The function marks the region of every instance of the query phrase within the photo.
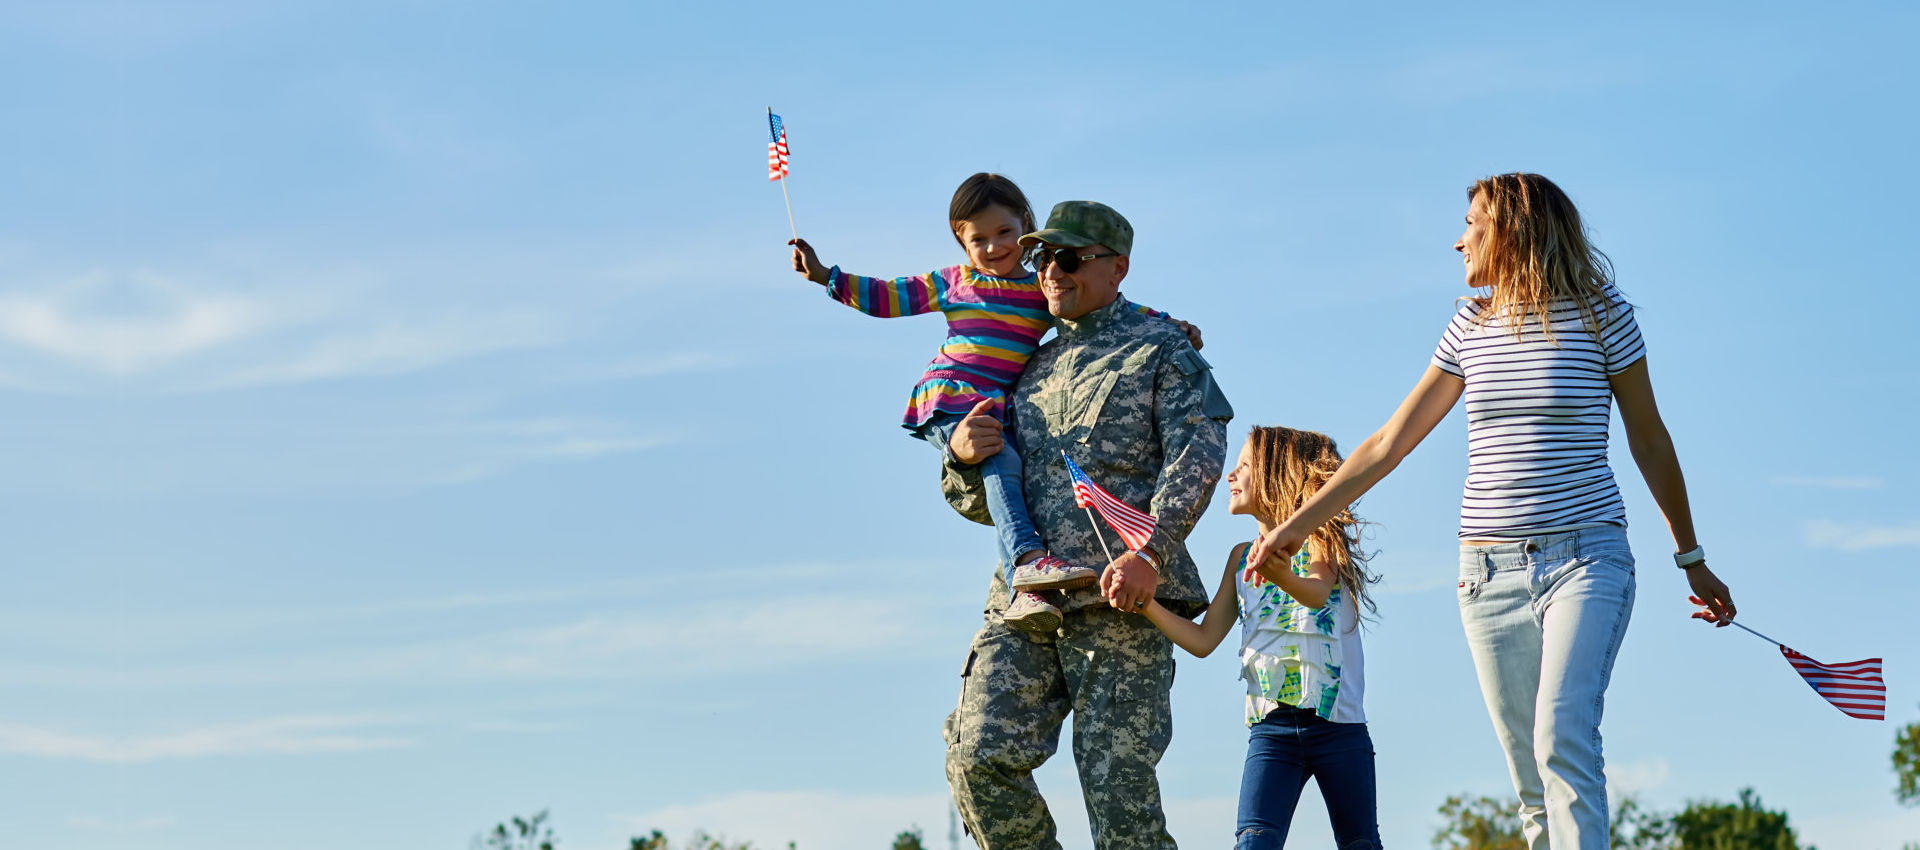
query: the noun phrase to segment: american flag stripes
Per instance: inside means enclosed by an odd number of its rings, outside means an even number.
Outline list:
[[[1063,451],[1063,455],[1073,482],[1076,504],[1081,507],[1092,507],[1117,532],[1129,549],[1138,550],[1148,542],[1156,526],[1155,518],[1130,506],[1116,498],[1093,482]]]
[[[1779,649],[1795,670],[1815,691],[1845,714],[1860,719],[1884,720],[1885,706],[1885,684],[1882,675],[1882,660],[1878,658],[1846,663],[1824,664],[1780,644]]]
[[[784,124],[780,116],[773,114],[769,109],[770,139],[768,153],[769,181],[782,180],[789,172],[789,149]]]

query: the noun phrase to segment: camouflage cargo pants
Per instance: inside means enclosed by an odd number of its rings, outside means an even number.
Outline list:
[[[1031,774],[1056,751],[1062,724],[1069,713],[1074,715],[1073,749],[1097,850],[1172,850],[1176,845],[1166,830],[1155,769],[1171,738],[1170,689],[1175,668],[1170,643],[1147,619],[1101,606],[1067,613],[1057,640],[1042,643],[1005,626],[991,613],[970,647],[958,709],[946,720],[946,772],[959,813],[982,850],[1059,850],[1055,824]]]

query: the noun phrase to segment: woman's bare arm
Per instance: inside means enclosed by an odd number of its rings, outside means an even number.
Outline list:
[[[1658,410],[1645,357],[1610,379],[1610,385],[1620,409],[1630,451],[1669,527],[1678,552],[1692,551],[1698,544],[1684,478],[1671,437]],[[1703,561],[1685,570],[1696,603],[1704,608],[1692,616],[1723,626],[1735,616],[1736,610],[1727,587]]]
[[[1418,383],[1386,423],[1353,451],[1329,481],[1288,520],[1254,542],[1248,561],[1263,568],[1286,569],[1289,561],[1313,532],[1359,498],[1396,467],[1448,414],[1464,391],[1464,380],[1430,364]]]

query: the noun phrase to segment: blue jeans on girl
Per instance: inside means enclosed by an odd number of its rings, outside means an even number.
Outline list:
[[[1318,781],[1339,850],[1378,850],[1380,843],[1377,821],[1374,751],[1366,723],[1335,723],[1321,718],[1312,710],[1281,706],[1250,728],[1250,739],[1241,784],[1235,849],[1240,850],[1282,850],[1305,783],[1310,776]]]
[[[1461,546],[1458,602],[1481,688],[1519,798],[1522,829],[1530,850],[1606,850],[1609,844],[1609,817],[1599,728],[1609,677],[1631,613],[1635,595],[1634,565],[1624,527],[1609,525],[1485,546]]]
[[[983,461],[979,466],[987,507],[996,530],[1004,561],[1009,572],[1022,554],[1045,549],[1044,544],[1029,516],[1025,502],[1021,460],[1013,438],[1013,430],[1010,426],[1003,431],[1005,443],[999,452]],[[914,433],[945,454],[955,428],[965,418],[963,414],[938,413]]]

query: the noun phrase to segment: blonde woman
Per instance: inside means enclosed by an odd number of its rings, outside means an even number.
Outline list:
[[[1632,310],[1615,287],[1608,258],[1590,245],[1576,208],[1559,188],[1540,175],[1515,173],[1485,178],[1470,187],[1466,230],[1453,247],[1463,255],[1467,285],[1483,291],[1463,305],[1446,330],[1423,377],[1386,424],[1359,446],[1322,490],[1284,523],[1256,541],[1248,557],[1256,564],[1284,564],[1315,531],[1387,475],[1465,395],[1469,421],[1469,468],[1461,512],[1459,606],[1483,694],[1519,797],[1524,834],[1531,850],[1604,850],[1608,845],[1608,815],[1599,728],[1605,689],[1634,602],[1635,580],[1623,505],[1607,459],[1608,416],[1617,401],[1632,454],[1666,520],[1701,619],[1724,627],[1736,614],[1728,589],[1708,568],[1694,529],[1680,465],[1655,403],[1645,353]]]

